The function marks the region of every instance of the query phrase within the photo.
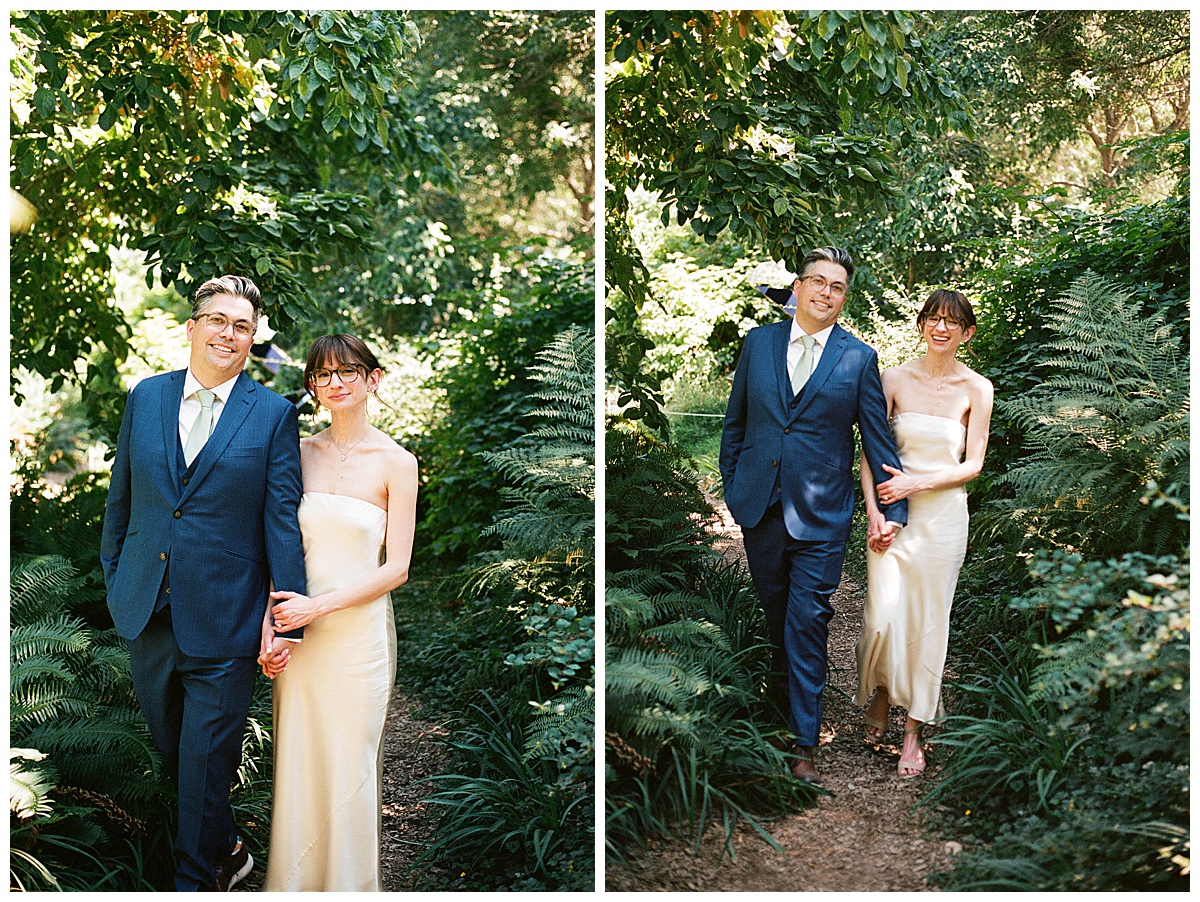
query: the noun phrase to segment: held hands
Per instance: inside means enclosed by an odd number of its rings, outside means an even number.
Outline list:
[[[272,599],[278,602],[271,609],[275,630],[285,632],[306,626],[324,613],[316,599],[290,591],[275,591],[270,593]]]
[[[908,497],[920,490],[916,479],[900,470],[894,468],[884,463],[881,468],[892,474],[892,478],[878,485],[876,491],[882,503],[889,505]]]
[[[869,550],[881,554],[886,552],[891,546],[899,529],[895,524],[887,522],[882,512],[876,511],[868,514],[868,537],[867,542]]]
[[[264,620],[260,649],[260,653],[257,660],[261,667],[264,676],[273,679],[285,670],[289,661],[290,654],[287,641],[277,640],[269,618]]]

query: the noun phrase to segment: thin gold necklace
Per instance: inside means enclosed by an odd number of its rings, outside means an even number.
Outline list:
[[[365,431],[359,438],[352,443],[348,445],[344,451],[342,449],[334,439],[335,448],[339,453],[342,462],[346,461],[347,457],[351,450],[364,440],[367,434]]]

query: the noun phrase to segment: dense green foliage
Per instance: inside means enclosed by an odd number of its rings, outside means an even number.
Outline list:
[[[1092,555],[1105,556],[1134,548],[1160,552],[1185,546],[1188,529],[1170,506],[1149,504],[1145,493],[1160,487],[1171,497],[1187,497],[1189,484],[1189,381],[1178,340],[1161,313],[1148,314],[1131,293],[1095,276],[1085,276],[1070,286],[1045,319],[1054,336],[1045,346],[1041,366],[1050,372],[1045,381],[1026,394],[1000,401],[999,407],[1028,435],[1023,456],[997,483],[1014,488],[1014,497],[1000,502],[1027,536],[1036,536],[1039,543],[1070,544]]]
[[[430,381],[438,388],[442,415],[414,438],[413,447],[429,476],[423,490],[421,529],[426,537],[425,552],[461,563],[475,549],[499,506],[502,480],[484,455],[526,443],[536,399],[535,356],[562,330],[572,324],[590,322],[594,305],[594,266],[542,257],[496,276],[495,281],[464,301],[449,324],[426,342],[436,367]]]
[[[277,327],[307,316],[318,307],[310,272],[351,255],[372,238],[368,198],[333,184],[335,173],[372,166],[414,187],[446,176],[442,158],[398,93],[405,71],[392,63],[408,56],[417,37],[406,14],[395,12],[71,12],[19,12],[14,18],[11,182],[38,211],[35,227],[11,241],[14,362],[55,380],[83,378],[97,395],[112,393],[105,369],[128,353],[129,329],[113,300],[109,247],[129,245],[145,251],[149,280],[176,286],[185,297],[198,282],[222,271],[252,275],[271,302],[271,316]],[[76,361],[91,356],[92,368],[85,374]]]
[[[643,848],[650,838],[675,837],[698,845],[712,818],[723,823],[728,843],[742,818],[773,843],[759,824],[810,797],[811,790],[791,779],[783,756],[763,738],[779,720],[764,697],[770,658],[763,620],[746,575],[711,552],[705,526],[711,511],[675,449],[616,423],[606,431],[606,553],[605,786],[607,855],[620,860]]]
[[[1085,563],[1078,554],[1059,551],[1037,560],[1031,570],[1033,587],[1010,605],[1047,637],[1044,643],[1028,648],[1020,635],[962,686],[966,713],[947,718],[939,744],[954,750],[943,779],[927,799],[969,811],[958,826],[991,844],[964,857],[942,882],[953,889],[1039,889],[1045,891],[1186,889],[1188,860],[1190,587],[1188,564],[1176,558],[1130,554],[1101,563]]]
[[[115,631],[90,628],[72,609],[72,599],[83,585],[69,561],[58,556],[14,557],[10,580],[10,759],[14,768],[19,764],[32,797],[19,811],[10,793],[10,885],[28,890],[152,889],[154,873],[126,863],[131,855],[136,863],[170,845],[163,832],[169,790],[150,737],[133,698],[127,654]]]
[[[502,538],[501,548],[477,557],[464,593],[471,602],[471,616],[450,621],[431,643],[423,640],[425,671],[435,691],[448,694],[462,715],[449,744],[459,759],[455,772],[435,777],[430,802],[441,810],[437,837],[418,863],[425,867],[448,861],[459,874],[457,888],[589,889],[593,883],[594,725],[595,589],[594,334],[577,327],[562,334],[540,353],[529,377],[535,382],[532,443],[486,457],[510,487],[504,494],[510,501],[492,529]]]

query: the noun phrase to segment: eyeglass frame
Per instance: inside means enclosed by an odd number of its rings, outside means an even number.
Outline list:
[[[369,375],[363,365],[344,364],[333,370],[323,368],[313,370],[310,375],[310,379],[314,387],[326,387],[331,384],[333,375],[337,375],[343,386],[356,382],[361,375]],[[353,375],[343,375],[344,370],[352,371]],[[325,381],[319,381],[323,375]]]
[[[945,323],[947,329],[952,331],[956,329],[963,331],[969,328],[967,324],[945,313],[930,314],[923,318],[922,323],[922,328],[927,325],[931,327],[936,327],[939,321]]]
[[[193,318],[196,322],[203,318],[208,320],[207,327],[212,329],[218,334],[222,334],[228,326],[232,325],[234,334],[238,338],[244,340],[253,338],[257,331],[257,323],[244,320],[232,320],[225,314],[218,312],[216,313],[198,313]],[[220,320],[220,326],[213,321]]]
[[[808,281],[810,280],[821,283],[813,289],[818,294],[828,286],[831,296],[835,298],[844,298],[848,296],[849,285],[839,282],[829,281],[819,274],[810,274],[801,278],[800,281]]]

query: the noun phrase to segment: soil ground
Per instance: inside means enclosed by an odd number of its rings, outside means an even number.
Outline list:
[[[902,709],[891,709],[888,732],[882,744],[867,741],[861,726],[862,709],[851,702],[856,685],[855,650],[865,590],[845,578],[834,597],[835,616],[830,627],[829,652],[830,673],[825,695],[824,720],[817,766],[831,795],[821,797],[815,806],[766,825],[767,831],[783,849],[776,852],[749,827],[739,826],[733,842],[736,860],[723,853],[724,838],[721,826],[710,828],[697,855],[689,845],[659,844],[628,865],[607,865],[604,884],[608,891],[726,891],[749,892],[792,891],[932,891],[928,876],[946,868],[957,846],[922,831],[914,808],[940,764],[926,744],[928,770],[921,777],[903,781],[896,773],[904,722]],[[721,516],[717,546],[729,558],[745,562],[739,530],[720,501],[713,501]]]

